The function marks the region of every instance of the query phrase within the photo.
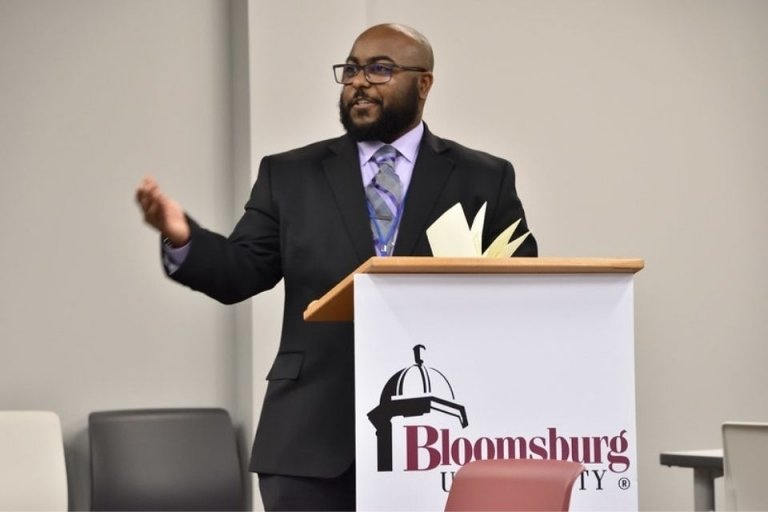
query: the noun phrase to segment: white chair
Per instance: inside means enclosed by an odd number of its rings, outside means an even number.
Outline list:
[[[768,510],[768,478],[766,478],[766,464],[768,460],[768,423],[738,422],[725,422],[722,426],[724,467],[725,505],[728,510]]]
[[[46,411],[0,411],[0,511],[66,511],[68,507],[68,497],[67,480],[62,432],[59,418],[55,413]]]

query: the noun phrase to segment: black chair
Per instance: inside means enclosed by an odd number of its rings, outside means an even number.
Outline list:
[[[213,408],[191,409],[149,409],[93,412],[89,417],[89,425],[91,480],[91,510],[116,511],[127,510],[142,511],[202,510],[230,511],[243,509],[243,490],[242,473],[234,428],[227,410]]]

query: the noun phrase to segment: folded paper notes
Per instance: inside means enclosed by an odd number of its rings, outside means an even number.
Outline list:
[[[484,203],[469,226],[465,217],[461,204],[457,203],[437,219],[427,230],[427,236],[434,257],[476,257],[505,258],[511,257],[529,234],[529,231],[511,241],[510,240],[521,220],[518,220],[502,232],[483,252],[482,247],[482,235],[487,203]]]

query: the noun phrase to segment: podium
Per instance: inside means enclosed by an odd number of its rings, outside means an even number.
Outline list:
[[[554,458],[580,461],[586,468],[574,486],[570,510],[637,510],[637,490],[633,310],[633,278],[644,265],[641,259],[487,258],[373,257],[310,306],[304,314],[306,321],[355,321],[355,383],[357,510],[443,510],[455,471],[471,460],[493,458]]]

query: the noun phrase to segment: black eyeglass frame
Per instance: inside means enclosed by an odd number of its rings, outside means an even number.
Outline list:
[[[382,84],[390,81],[394,71],[428,72],[429,70],[423,67],[403,66],[397,64],[386,62],[373,62],[363,65],[352,63],[348,63],[333,65],[334,78],[337,83],[344,85],[349,85],[362,70],[366,80],[372,84]],[[371,75],[371,69],[376,67],[381,68],[382,70],[386,69],[388,73],[385,80]],[[344,68],[353,67],[357,70],[345,79],[345,75]]]

